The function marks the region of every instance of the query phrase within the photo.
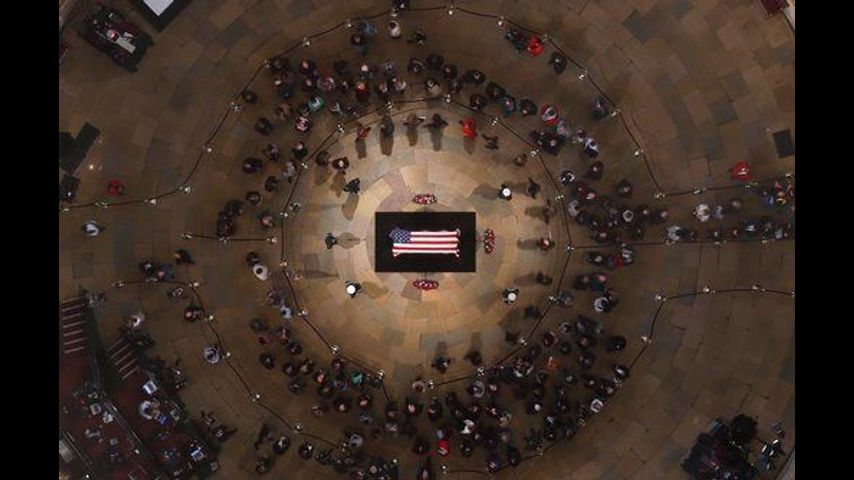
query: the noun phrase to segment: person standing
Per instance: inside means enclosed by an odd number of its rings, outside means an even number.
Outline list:
[[[346,170],[349,166],[349,161],[347,157],[339,157],[332,161],[332,167],[336,170],[341,174],[346,174]]]
[[[395,127],[393,122],[390,116],[386,114],[382,118],[380,124],[380,133],[383,138],[388,138],[393,136],[394,131]]]
[[[87,236],[91,237],[95,237],[99,235],[102,231],[107,228],[102,226],[93,220],[89,220],[82,225],[81,229]]]
[[[404,125],[409,130],[414,130],[426,120],[426,117],[417,115],[412,113],[407,116],[406,122],[405,120]]]
[[[187,250],[179,249],[174,252],[173,257],[175,260],[176,265],[187,264],[195,264],[190,254]]]
[[[244,172],[248,174],[252,174],[257,173],[261,171],[263,167],[263,163],[258,158],[251,157],[244,160],[242,164],[242,168]]]
[[[343,191],[356,195],[360,192],[360,178],[355,178],[347,183],[343,188]]]
[[[746,161],[740,161],[728,170],[730,174],[732,179],[747,182],[749,182],[752,178],[750,170],[749,165]]]
[[[485,148],[488,149],[493,150],[497,150],[499,149],[498,142],[499,138],[496,136],[489,136],[485,134],[482,134],[482,137],[486,140],[486,144]]]
[[[293,179],[296,174],[296,166],[293,160],[286,160],[284,163],[284,167],[282,171],[282,175],[289,183],[293,183]]]
[[[357,122],[356,125],[357,129],[357,133],[356,142],[363,142],[367,137],[372,128],[373,127],[363,125],[361,122]]]
[[[296,160],[301,160],[305,158],[308,153],[308,149],[303,141],[298,141],[300,142],[295,143],[291,150],[293,155]]]
[[[509,305],[513,304],[517,300],[519,293],[519,289],[515,288],[505,288],[502,293],[502,299],[505,304]]]
[[[273,125],[268,118],[264,117],[260,117],[256,123],[254,127],[257,132],[263,135],[269,135],[273,128]]]
[[[512,199],[512,191],[509,186],[503,183],[502,183],[499,188],[498,194],[498,198],[508,201]]]
[[[610,114],[607,104],[605,100],[601,95],[595,99],[591,115],[594,120],[602,120]]]
[[[564,72],[566,68],[567,64],[567,60],[564,56],[557,52],[553,52],[549,61],[548,64],[551,65],[556,74],[560,74]]]
[[[547,237],[540,237],[538,241],[537,242],[537,246],[541,249],[539,250],[545,251],[549,250],[554,247],[554,241]]]
[[[413,44],[420,46],[424,44],[427,38],[426,34],[420,29],[416,29],[411,38],[406,43]]]
[[[351,298],[355,298],[355,297],[362,288],[361,284],[355,282],[349,281],[345,281],[345,291]]]
[[[600,161],[595,161],[597,162],[593,162],[584,176],[587,179],[595,181],[601,180],[604,174],[604,163]]]
[[[107,192],[109,196],[113,197],[120,196],[124,195],[125,191],[125,185],[120,180],[116,179],[110,179],[107,185]]]
[[[599,147],[597,143],[593,138],[587,137],[583,143],[583,153],[584,153],[591,158],[597,158],[599,154]]]
[[[245,194],[245,199],[250,205],[257,206],[261,202],[262,198],[260,192],[256,191],[250,191]],[[274,178],[276,177],[271,177]]]
[[[395,39],[399,39],[402,35],[402,29],[400,23],[396,20],[391,20],[388,24],[388,34],[390,38]]]
[[[436,113],[431,117],[431,122],[425,125],[429,130],[436,132],[440,131],[445,128],[448,124],[440,114]]]
[[[338,241],[336,237],[330,232],[326,234],[325,241],[326,247],[328,250],[338,243]]]
[[[459,122],[462,126],[462,132],[464,137],[470,139],[475,139],[477,136],[477,131],[475,122],[473,118],[468,117]]]
[[[616,188],[617,195],[623,198],[630,198],[633,190],[632,184],[626,179],[622,179],[621,181],[617,183]]]
[[[449,367],[453,359],[442,356],[437,357],[431,365],[431,366],[441,373],[444,374]]]

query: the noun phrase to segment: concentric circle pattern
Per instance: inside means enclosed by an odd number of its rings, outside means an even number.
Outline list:
[[[209,411],[238,432],[219,446],[220,478],[255,478],[258,458],[271,458],[271,476],[296,478],[407,478],[445,475],[451,478],[688,478],[679,464],[711,421],[743,412],[757,418],[760,436],[771,437],[774,422],[786,426],[786,448],[794,447],[794,156],[777,158],[771,133],[794,128],[794,34],[780,17],[766,18],[758,2],[711,0],[496,2],[411,2],[412,10],[390,10],[385,1],[194,1],[156,40],[137,74],[127,75],[81,43],[60,70],[60,130],[76,131],[86,121],[102,130],[77,175],[82,179],[77,201],[60,206],[60,294],[67,299],[80,287],[108,294],[95,313],[99,335],[107,347],[131,314],[145,312],[144,329],[157,344],[139,355],[180,362],[191,381],[179,394],[192,418]],[[375,271],[375,213],[420,211],[477,213],[476,272],[383,273]],[[483,72],[483,83],[462,82],[456,93],[440,68],[413,72],[409,64],[436,54],[462,78],[469,69]],[[140,262],[168,263],[178,248],[190,251],[196,263],[176,266],[170,282],[145,281]],[[554,155],[537,134],[556,131],[541,115],[551,105],[570,133]],[[340,88],[342,60],[371,93],[364,102]],[[293,441],[285,455],[272,454],[270,442],[255,442],[262,424]],[[279,96],[273,59],[287,60],[295,88],[287,100]],[[473,109],[472,95],[488,96],[492,83],[516,100],[517,112],[507,113],[499,97]],[[437,420],[404,412],[408,403],[426,408],[434,398],[445,407]],[[366,21],[377,29],[363,56],[350,42]],[[306,133],[294,128],[314,94],[322,99]],[[299,458],[304,441],[331,453],[331,461]],[[728,206],[721,217],[700,222],[699,204]],[[385,96],[374,88],[391,78],[407,82],[404,91]],[[319,152],[349,160],[346,172],[315,161]],[[729,168],[748,160],[753,178],[747,182],[732,179]],[[116,177],[128,186],[123,197],[107,197],[103,186]],[[261,281],[246,264],[251,251],[271,272]],[[220,345],[224,360],[211,366],[201,354],[210,345]],[[107,227],[93,239],[79,231],[87,219]],[[339,448],[355,430],[367,439],[359,449]],[[199,322],[181,321],[188,303],[205,311]],[[335,79],[335,88],[305,89],[302,82]],[[262,160],[260,171],[246,174],[241,166],[248,157]],[[390,19],[400,23],[404,35],[392,39],[385,29]],[[305,374],[289,375],[282,369],[311,360]],[[607,277],[602,287],[582,285],[583,275]],[[242,200],[242,214],[222,215],[232,200]],[[468,139],[460,122],[474,120],[478,135]],[[189,296],[176,302],[166,295],[180,285]],[[279,161],[264,159],[268,144],[278,145]],[[435,204],[417,205],[413,196],[435,194]],[[585,137],[599,144],[598,157],[585,152]],[[426,127],[436,113],[448,123],[443,129]],[[284,101],[294,112],[278,119],[274,109]],[[503,301],[504,289],[519,289],[515,304]],[[243,200],[250,190],[263,197],[256,207]],[[495,235],[494,251],[483,248],[487,229]],[[383,118],[395,125],[393,135],[380,134]],[[531,116],[518,111],[525,99],[536,105]],[[302,159],[290,150],[298,141],[309,151]],[[417,280],[435,281],[435,290],[416,289]],[[596,252],[619,260],[592,265]],[[610,349],[616,335],[627,338],[626,348]],[[262,116],[272,123],[264,135],[255,126]],[[631,196],[618,196],[619,182],[631,184]],[[347,295],[345,282],[359,282],[359,294]],[[418,29],[427,36],[423,45],[408,40]],[[499,199],[500,185],[512,189],[512,200]],[[319,76],[298,71],[310,59]],[[362,395],[372,396],[370,408],[354,405]],[[557,55],[567,66],[558,72],[549,61]],[[278,188],[264,189],[268,176],[278,178]],[[518,50],[511,41],[513,33],[526,38]],[[434,367],[443,358],[452,359],[445,372]],[[359,193],[343,190],[358,177]],[[286,343],[276,341],[283,328],[291,335]],[[590,171],[598,160],[605,170],[598,176]],[[434,79],[442,91],[431,92],[427,79]],[[371,464],[391,473],[370,475]],[[497,137],[498,149],[488,148],[488,137]],[[413,452],[422,439],[429,453]],[[598,99],[603,115],[590,114]],[[331,111],[336,102],[351,114]]]

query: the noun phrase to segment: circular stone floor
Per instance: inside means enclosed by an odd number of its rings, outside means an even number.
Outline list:
[[[351,356],[387,372],[389,384],[400,393],[416,373],[433,377],[428,366],[441,342],[457,360],[448,376],[471,372],[461,358],[472,345],[481,345],[487,362],[508,352],[502,330],[522,327],[521,309],[530,300],[542,304],[549,291],[532,280],[538,270],[557,278],[566,256],[560,247],[543,254],[525,242],[551,234],[562,246],[565,233],[559,217],[547,225],[532,212],[542,204],[522,195],[527,175],[544,185],[543,197],[554,195],[542,169],[531,161],[523,170],[510,163],[522,144],[503,134],[499,152],[465,148],[455,123],[463,113],[452,106],[432,105],[422,111],[440,113],[450,121],[437,152],[426,130],[411,146],[398,118],[394,148],[386,155],[372,131],[364,160],[354,151],[351,131],[328,150],[350,156],[351,173],[363,180],[358,201],[346,201],[333,176],[311,167],[295,195],[304,210],[287,220],[281,245],[183,239],[182,232],[212,233],[215,214],[228,198],[240,198],[273,170],[249,181],[238,164],[266,143],[250,126],[269,109],[272,91],[263,72],[256,81],[262,102],[226,119],[212,155],[205,157],[192,179],[193,194],[168,197],[156,205],[73,210],[60,216],[60,297],[72,296],[79,286],[108,293],[109,302],[96,312],[102,339],[112,339],[126,316],[142,308],[157,344],[153,352],[170,361],[180,357],[192,383],[181,394],[191,413],[211,411],[240,432],[223,446],[220,478],[254,478],[254,438],[262,422],[281,428],[276,419],[253,404],[233,372],[204,364],[199,352],[211,339],[205,328],[180,322],[181,306],[168,302],[160,285],[111,288],[114,281],[137,279],[136,263],[152,258],[165,261],[177,247],[190,249],[198,264],[176,269],[179,280],[196,280],[242,376],[283,416],[321,435],[338,438],[340,417],[312,418],[310,391],[297,398],[287,392],[281,372],[264,370],[256,361],[260,350],[247,326],[250,317],[272,317],[263,302],[266,289],[245,269],[244,256],[251,247],[273,264],[282,248],[299,279],[293,283],[316,324]],[[459,1],[457,5],[502,15],[545,32],[583,63],[591,76],[615,101],[650,159],[650,168],[666,192],[727,183],[727,167],[747,157],[761,179],[794,169],[794,157],[776,159],[769,132],[794,128],[794,35],[780,16],[767,20],[758,2],[701,0],[507,2]],[[75,132],[88,120],[103,132],[79,171],[81,200],[100,200],[107,180],[118,176],[127,183],[129,197],[142,199],[173,188],[191,171],[198,151],[235,94],[264,59],[305,35],[387,7],[386,2],[246,1],[212,0],[192,3],[155,41],[138,74],[128,75],[78,39],[60,72],[60,129]],[[658,319],[654,341],[634,368],[632,379],[574,439],[517,468],[501,471],[502,478],[687,478],[678,466],[696,436],[712,419],[742,412],[758,417],[760,434],[768,437],[771,423],[783,421],[789,446],[794,445],[794,312],[791,298],[733,292],[668,301]],[[610,278],[622,303],[605,318],[606,328],[631,338],[626,360],[637,352],[656,307],[655,292],[673,294],[753,285],[790,291],[795,284],[793,243],[637,247],[637,263]],[[410,56],[438,52],[461,69],[478,68],[518,97],[560,105],[563,114],[582,120],[594,90],[570,71],[556,78],[545,64],[549,49],[537,62],[514,53],[493,20],[410,12],[402,18],[405,31],[423,27],[429,38],[425,47],[396,45],[383,38],[368,57],[378,63],[390,57],[403,66]],[[408,286],[418,275],[373,273],[372,212],[418,209],[407,199],[421,191],[434,191],[441,202],[434,209],[477,211],[479,231],[493,227],[498,238],[496,251],[488,257],[479,250],[477,274],[435,274],[441,289],[421,294]],[[668,207],[676,222],[688,222],[697,196],[652,199],[657,190],[624,130],[616,122],[599,124],[591,133],[602,143],[606,172],[601,189],[624,177],[636,184],[632,204],[644,202]],[[294,53],[327,65],[339,57],[353,58],[343,30]],[[329,471],[289,453],[276,463],[273,475],[295,478],[334,478]],[[373,453],[399,454],[404,463],[403,479],[414,476],[414,462],[406,444],[371,446]],[[565,149],[558,158],[545,158],[550,171],[587,168],[576,152]],[[109,226],[96,240],[83,237],[78,225],[91,217]],[[500,302],[499,290],[514,283],[523,293],[512,309]],[[344,296],[342,282],[357,277],[367,289],[353,300]],[[510,203],[493,199],[498,183],[514,182],[514,198]],[[328,118],[316,122],[309,148],[335,126]],[[241,219],[239,237],[267,236],[248,219]],[[322,238],[330,230],[345,237],[341,245],[326,251]],[[295,137],[289,126],[274,134],[285,151]],[[571,275],[591,271],[576,254],[566,269]],[[574,223],[569,228],[576,243],[593,243]],[[572,315],[589,311],[590,298],[581,294]],[[276,210],[285,204],[285,192],[263,204]],[[517,125],[522,134],[538,126],[534,117]],[[446,462],[453,468],[468,465],[457,455]],[[452,478],[476,478],[480,475],[457,473]],[[322,352],[317,341],[305,349]],[[313,338],[301,327],[300,338]]]
[[[458,361],[448,375],[471,370],[461,359],[474,344],[481,345],[487,361],[510,351],[503,341],[505,328],[522,327],[521,309],[507,307],[500,298],[501,289],[513,286],[520,288],[519,305],[543,305],[550,290],[534,282],[538,270],[558,280],[565,258],[566,233],[562,217],[553,218],[547,226],[539,213],[548,195],[555,196],[542,167],[535,162],[518,168],[501,152],[512,149],[510,140],[495,154],[480,145],[468,153],[458,132],[450,127],[437,152],[428,141],[430,133],[424,128],[414,146],[409,146],[402,127],[389,154],[383,154],[377,136],[370,137],[363,159],[357,159],[352,135],[344,136],[329,153],[353,158],[346,179],[360,178],[362,190],[358,197],[341,192],[342,175],[330,175],[324,182],[314,181],[298,194],[304,208],[289,221],[284,242],[285,257],[301,276],[294,286],[315,324],[351,355],[405,383],[419,367],[427,374],[440,342]],[[383,273],[374,271],[374,214],[379,211],[410,212],[418,210],[476,212],[478,234],[491,227],[496,235],[496,250],[488,256],[478,244],[475,273],[440,273],[425,275],[440,282],[439,290],[423,292],[412,287],[412,281],[426,276],[418,273]],[[427,209],[410,201],[414,193],[433,192],[439,201]],[[351,300],[342,289],[344,280],[358,280],[364,287],[363,293]],[[536,200],[523,194],[529,176],[545,187]],[[511,202],[497,200],[497,186],[507,182],[516,192]],[[540,236],[552,238],[560,246],[544,253],[533,244]],[[328,251],[323,241],[326,231],[342,236],[341,244]],[[348,347],[374,343],[383,347],[365,350]],[[396,368],[406,369],[397,376]]]

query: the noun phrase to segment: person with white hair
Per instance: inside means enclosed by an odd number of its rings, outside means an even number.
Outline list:
[[[351,281],[345,281],[345,292],[352,298],[354,298],[362,288],[361,284]]]
[[[388,32],[389,36],[393,39],[399,39],[402,34],[402,28],[400,24],[397,20],[393,19],[388,22]]]
[[[681,227],[677,225],[670,225],[666,230],[666,238],[673,242],[677,242],[681,240],[684,234],[685,230]]]
[[[515,288],[508,288],[503,290],[502,294],[502,298],[505,304],[511,305],[518,299],[519,289]]]
[[[102,226],[93,220],[87,220],[83,225],[81,229],[87,236],[91,237],[95,237],[99,235],[102,231],[107,228]]]
[[[700,203],[702,204],[697,205],[693,211],[693,215],[701,222],[707,222],[711,217],[712,213],[711,209],[709,205],[705,203]]]
[[[146,318],[144,313],[140,311],[130,316],[130,318],[128,321],[128,326],[131,330],[135,330],[141,327]]]
[[[252,271],[258,279],[262,281],[266,281],[269,277],[269,268],[264,265],[259,263],[252,267]]]
[[[221,349],[219,345],[215,344],[204,347],[203,354],[206,361],[211,364],[214,365],[220,362],[222,357],[221,353]]]
[[[584,139],[583,148],[583,152],[587,155],[592,158],[597,158],[599,154],[599,146],[597,142],[593,139],[588,137]]]

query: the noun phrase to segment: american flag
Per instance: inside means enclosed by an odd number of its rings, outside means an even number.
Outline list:
[[[402,254],[451,254],[459,256],[459,242],[460,230],[450,231],[409,231],[396,227],[390,232],[389,236],[393,241],[392,253],[395,257]]]

